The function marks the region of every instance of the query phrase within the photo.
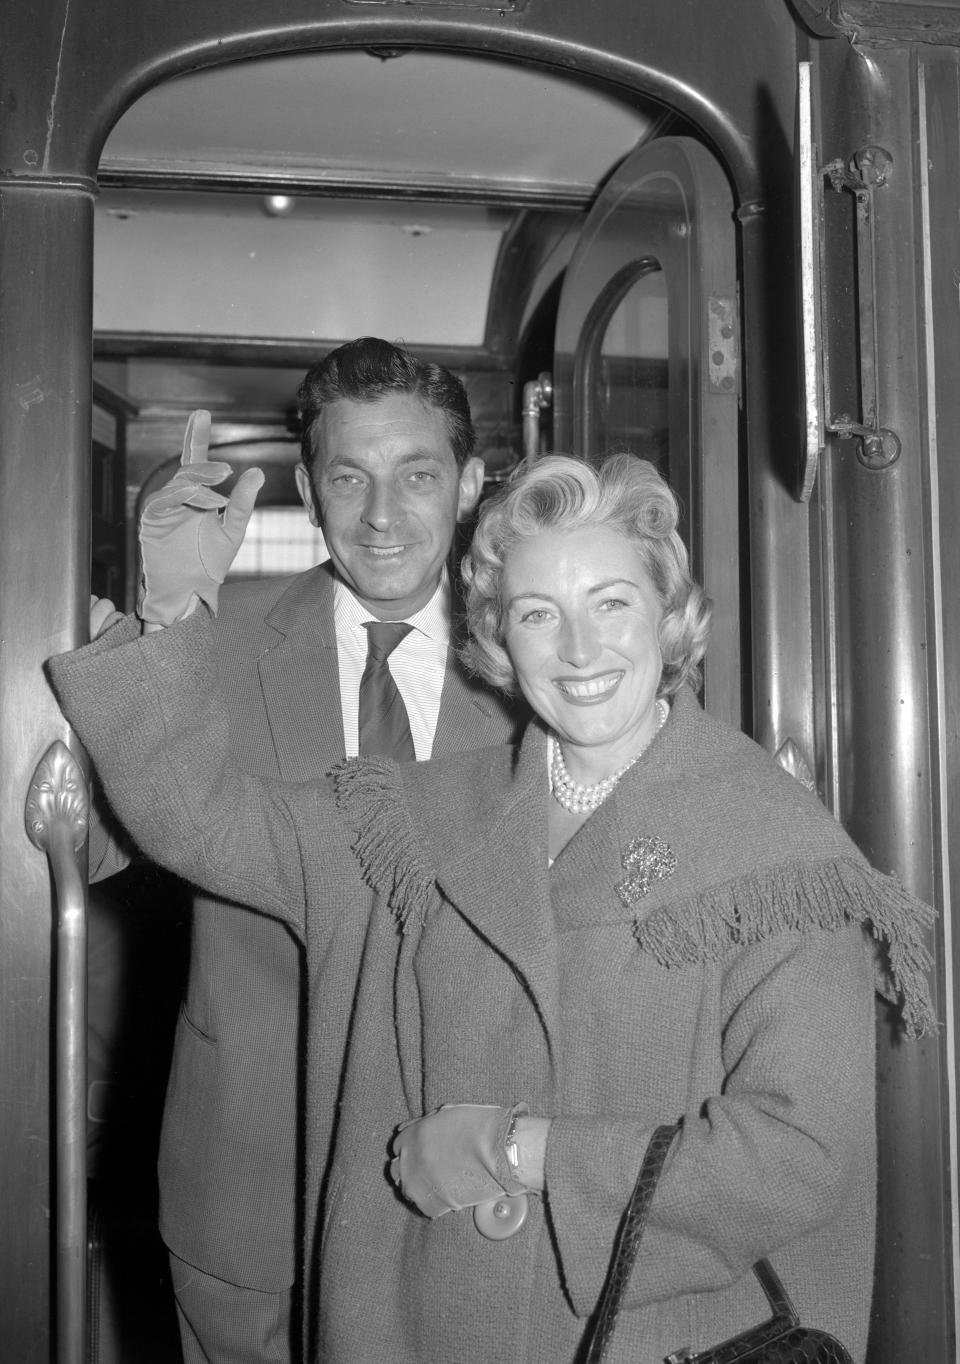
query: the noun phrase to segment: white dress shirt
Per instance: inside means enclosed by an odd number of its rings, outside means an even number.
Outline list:
[[[451,598],[448,578],[445,571],[436,592],[421,610],[406,619],[413,628],[390,655],[388,666],[406,707],[417,761],[431,757],[449,651]],[[358,755],[359,709],[359,686],[366,663],[368,634],[363,624],[374,618],[345,584],[337,577],[334,594],[334,619],[337,644],[341,703],[346,757]]]

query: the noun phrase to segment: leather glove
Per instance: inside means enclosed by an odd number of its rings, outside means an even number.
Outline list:
[[[528,1112],[525,1104],[509,1108],[487,1105],[460,1104],[446,1105],[425,1116],[401,1124],[393,1138],[390,1176],[407,1199],[429,1218],[490,1202],[506,1194],[522,1194],[526,1189],[511,1173],[506,1159],[505,1138],[513,1117]]]
[[[201,409],[189,415],[179,470],[165,486],[147,501],[139,528],[142,574],[137,612],[142,621],[167,626],[191,613],[201,599],[216,613],[219,588],[239,548],[264,477],[262,471],[251,467],[240,476],[229,498],[212,490],[232,473],[230,465],[221,461],[206,461],[211,423],[210,413]]]

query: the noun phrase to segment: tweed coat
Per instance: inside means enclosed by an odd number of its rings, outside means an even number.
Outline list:
[[[545,735],[532,724],[518,757],[506,746],[421,765],[351,764],[340,776],[340,816],[323,787],[258,783],[224,761],[226,727],[202,618],[116,649],[109,638],[50,665],[66,713],[90,750],[113,802],[153,855],[215,890],[286,920],[305,940],[311,981],[337,962],[360,962],[355,981],[309,996],[308,1219],[320,1218],[310,1257],[321,1288],[314,1357],[331,1363],[572,1361],[601,1289],[617,1225],[653,1127],[680,1118],[684,1126],[659,1185],[611,1359],[654,1362],[685,1344],[699,1350],[766,1317],[765,1302],[748,1267],[762,1254],[773,1259],[806,1322],[834,1331],[862,1361],[869,1313],[874,1227],[874,959],[863,925],[881,939],[914,1030],[930,1024],[920,932],[926,912],[889,879],[871,870],[829,814],[750,742],[706,716],[686,693],[640,763],[547,868]],[[551,1118],[545,1189],[518,1235],[497,1243],[480,1237],[467,1211],[428,1221],[402,1203],[385,1177],[389,1141],[396,1124],[445,1102],[518,1103]],[[334,1123],[320,1098],[338,1076],[340,1101]],[[354,857],[373,898],[349,886]],[[334,1026],[339,1009],[351,1015],[346,1035]]]
[[[300,1056],[302,945],[288,927],[265,915],[237,914],[232,906],[201,892],[194,899],[189,979],[177,1027],[159,1151],[160,1227],[165,1244],[184,1260],[228,1282],[264,1291],[281,1291],[293,1284],[299,1232],[297,1135]],[[230,751],[241,770],[293,782],[319,778],[344,757],[344,745],[333,607],[335,578],[328,562],[298,576],[225,584],[211,629],[218,674],[228,713]],[[451,650],[433,749],[438,754],[503,741],[517,725],[501,700],[466,676]]]

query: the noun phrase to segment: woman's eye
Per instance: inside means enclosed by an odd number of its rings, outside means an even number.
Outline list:
[[[521,617],[522,623],[535,625],[545,622],[550,618],[549,613],[545,608],[533,608],[525,612]]]
[[[600,611],[615,611],[623,609],[628,605],[623,599],[617,598],[608,598],[602,600],[599,604]]]

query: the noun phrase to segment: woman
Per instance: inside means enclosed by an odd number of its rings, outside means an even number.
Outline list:
[[[673,495],[648,463],[623,456],[595,468],[558,455],[524,469],[484,511],[466,566],[472,664],[498,686],[521,689],[536,713],[518,754],[499,748],[422,765],[355,761],[338,774],[339,817],[324,787],[260,784],[227,767],[203,615],[139,640],[130,622],[52,667],[55,684],[121,815],[148,853],[217,892],[287,920],[306,940],[310,976],[338,983],[310,996],[308,1260],[320,1286],[315,1358],[338,1361],[573,1361],[602,1287],[616,1230],[651,1132],[662,1122],[683,1122],[656,1194],[611,1358],[653,1362],[686,1345],[700,1351],[769,1315],[750,1265],[769,1255],[806,1323],[831,1331],[862,1361],[868,1321],[874,1229],[874,958],[869,935],[882,942],[911,1033],[931,1025],[920,932],[928,912],[868,864],[821,805],[750,742],[702,713],[693,692],[707,636],[708,606],[690,577]]]

